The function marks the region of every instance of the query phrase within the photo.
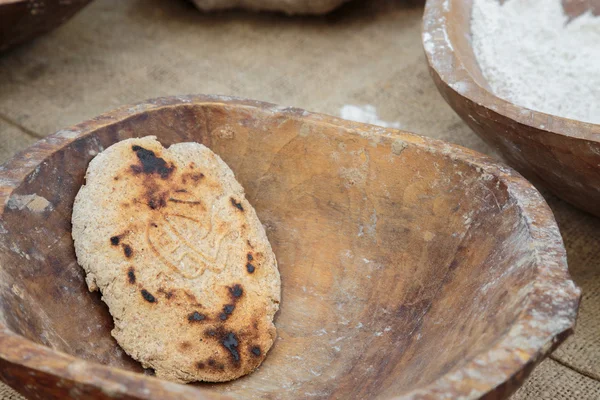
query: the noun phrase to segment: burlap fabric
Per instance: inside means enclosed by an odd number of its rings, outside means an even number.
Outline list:
[[[270,14],[225,13],[216,15],[202,15],[184,0],[97,0],[68,23],[53,33],[0,56],[0,163],[43,136],[121,105],[159,96],[190,93],[226,94],[268,101],[336,115],[345,104],[374,104],[382,120],[400,123],[404,129],[456,143],[489,154],[494,154],[453,112],[440,97],[429,76],[419,37],[423,1],[355,0],[333,14],[323,18],[287,18]],[[600,399],[600,220],[573,208],[551,195],[545,195],[555,213],[567,247],[571,272],[584,293],[576,335],[537,368],[522,389],[512,399]],[[20,398],[4,386],[0,386],[0,400]]]

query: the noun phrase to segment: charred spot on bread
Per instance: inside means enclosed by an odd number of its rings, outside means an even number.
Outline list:
[[[207,361],[208,366],[214,369],[224,370],[224,364],[220,363],[217,363],[213,358],[209,358],[208,363]]]
[[[215,329],[208,329],[205,331],[205,335],[209,337],[214,337],[218,334],[217,333]]]
[[[247,253],[247,260],[248,262],[253,261],[253,255],[251,253]]]
[[[135,271],[134,267],[129,267],[127,274],[129,284],[135,284],[136,282],[136,278]]]
[[[232,314],[235,308],[235,305],[233,304],[226,304],[225,306],[224,304],[222,311],[219,315],[219,319],[223,321],[227,320],[228,316]],[[234,300],[236,300],[235,297]]]
[[[261,355],[261,350],[259,346],[253,346],[250,351],[253,355],[258,357],[259,356]]]
[[[145,300],[150,303],[156,303],[157,300],[156,299],[154,295],[153,295],[145,289],[141,289],[141,294],[144,299]]]
[[[234,332],[225,330],[224,330],[222,326],[216,329],[209,329],[205,331],[205,335],[209,338],[216,339],[229,353],[231,357],[234,364],[239,366],[240,354],[238,350],[239,344],[238,338]],[[209,364],[210,366],[210,359]]]
[[[228,332],[222,340],[221,343],[230,353],[235,363],[240,361],[240,356],[238,350],[238,344],[239,346],[238,340],[236,336],[233,332]]]
[[[198,312],[199,311],[195,311],[188,316],[188,321],[191,323],[198,322],[202,321],[206,319],[206,317],[205,315]]]
[[[168,192],[160,192],[156,186],[150,186],[146,191],[145,195],[145,199],[147,204],[152,210],[156,210],[167,206],[167,200]]]
[[[234,284],[233,286],[228,288],[229,290],[229,292],[234,299],[234,302],[237,298],[238,300],[243,294],[243,289],[241,285],[239,284]]]
[[[225,314],[225,318],[224,319],[227,319],[227,316],[231,315],[233,312],[235,308],[235,305],[229,304],[228,304],[223,307],[223,313],[221,314]],[[222,319],[224,318],[220,318]]]
[[[111,245],[115,246],[119,245],[120,241],[120,236],[114,236],[110,238]]]
[[[123,250],[124,254],[127,258],[131,258],[133,254],[133,250],[130,245],[126,244],[123,246]]]
[[[232,196],[230,199],[231,204],[234,206],[234,207],[243,212],[244,210],[244,209],[240,202],[236,201]]]
[[[171,163],[170,167],[164,159],[156,156],[154,152],[137,145],[133,145],[132,150],[136,153],[141,165],[132,165],[131,168],[135,173],[154,174],[158,174],[163,179],[167,179],[172,173],[175,168]]]
[[[255,270],[255,266],[253,264],[249,263],[247,263],[246,266],[247,272],[253,274]]]

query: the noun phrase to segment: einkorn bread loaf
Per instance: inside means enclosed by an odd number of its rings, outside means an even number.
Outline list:
[[[251,372],[261,364],[274,341],[276,332],[273,321],[280,299],[280,279],[275,258],[263,228],[253,208],[245,198],[243,189],[228,166],[205,146],[195,143],[179,143],[166,149],[153,137],[123,140],[96,156],[89,164],[85,183],[76,197],[72,215],[73,235],[78,262],[84,268],[89,289],[101,291],[115,324],[112,334],[123,349],[146,368],[153,368],[158,377],[178,382],[203,381],[227,381]]]

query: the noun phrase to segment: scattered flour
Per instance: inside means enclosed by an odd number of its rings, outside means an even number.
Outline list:
[[[345,105],[340,109],[340,114],[341,118],[357,122],[367,123],[384,127],[396,128],[397,129],[401,128],[401,124],[398,122],[389,122],[380,120],[377,114],[376,108],[372,105],[357,106],[355,105]]]
[[[573,119],[600,124],[600,16],[594,16],[589,12],[572,19],[565,15],[560,0],[506,0],[502,6],[498,0],[474,0],[471,27],[474,52],[484,75],[496,95],[521,106],[534,110]]]

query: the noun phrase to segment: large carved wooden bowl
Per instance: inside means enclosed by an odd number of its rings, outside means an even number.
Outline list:
[[[162,98],[111,112],[46,138],[0,167],[0,378],[30,398],[128,399],[269,398],[403,398],[407,399],[458,398],[505,398],[517,388],[538,362],[573,331],[580,291],[569,278],[562,240],[552,215],[540,194],[516,172],[468,149],[407,133],[253,101],[206,96]],[[113,320],[97,294],[88,292],[74,254],[70,222],[73,199],[83,181],[87,164],[95,154],[122,139],[155,134],[165,145],[191,140],[207,144],[230,165],[259,214],[278,260],[283,285],[281,308],[277,316],[278,339],[261,368],[250,376],[224,384],[177,385],[143,374],[140,366],[125,355],[110,335]]]
[[[600,125],[568,119],[531,110],[501,99],[493,94],[480,69],[471,46],[470,20],[473,0],[428,0],[425,8],[423,31],[423,41],[432,76],[442,96],[466,123],[481,137],[501,152],[507,161],[527,177],[542,184],[558,196],[578,207],[600,217]],[[600,15],[600,0],[563,0],[565,12],[574,17],[588,10]]]
[[[69,19],[81,9],[88,4],[91,0],[0,0],[0,51],[2,51],[31,39],[34,37],[49,31],[57,27]]]

